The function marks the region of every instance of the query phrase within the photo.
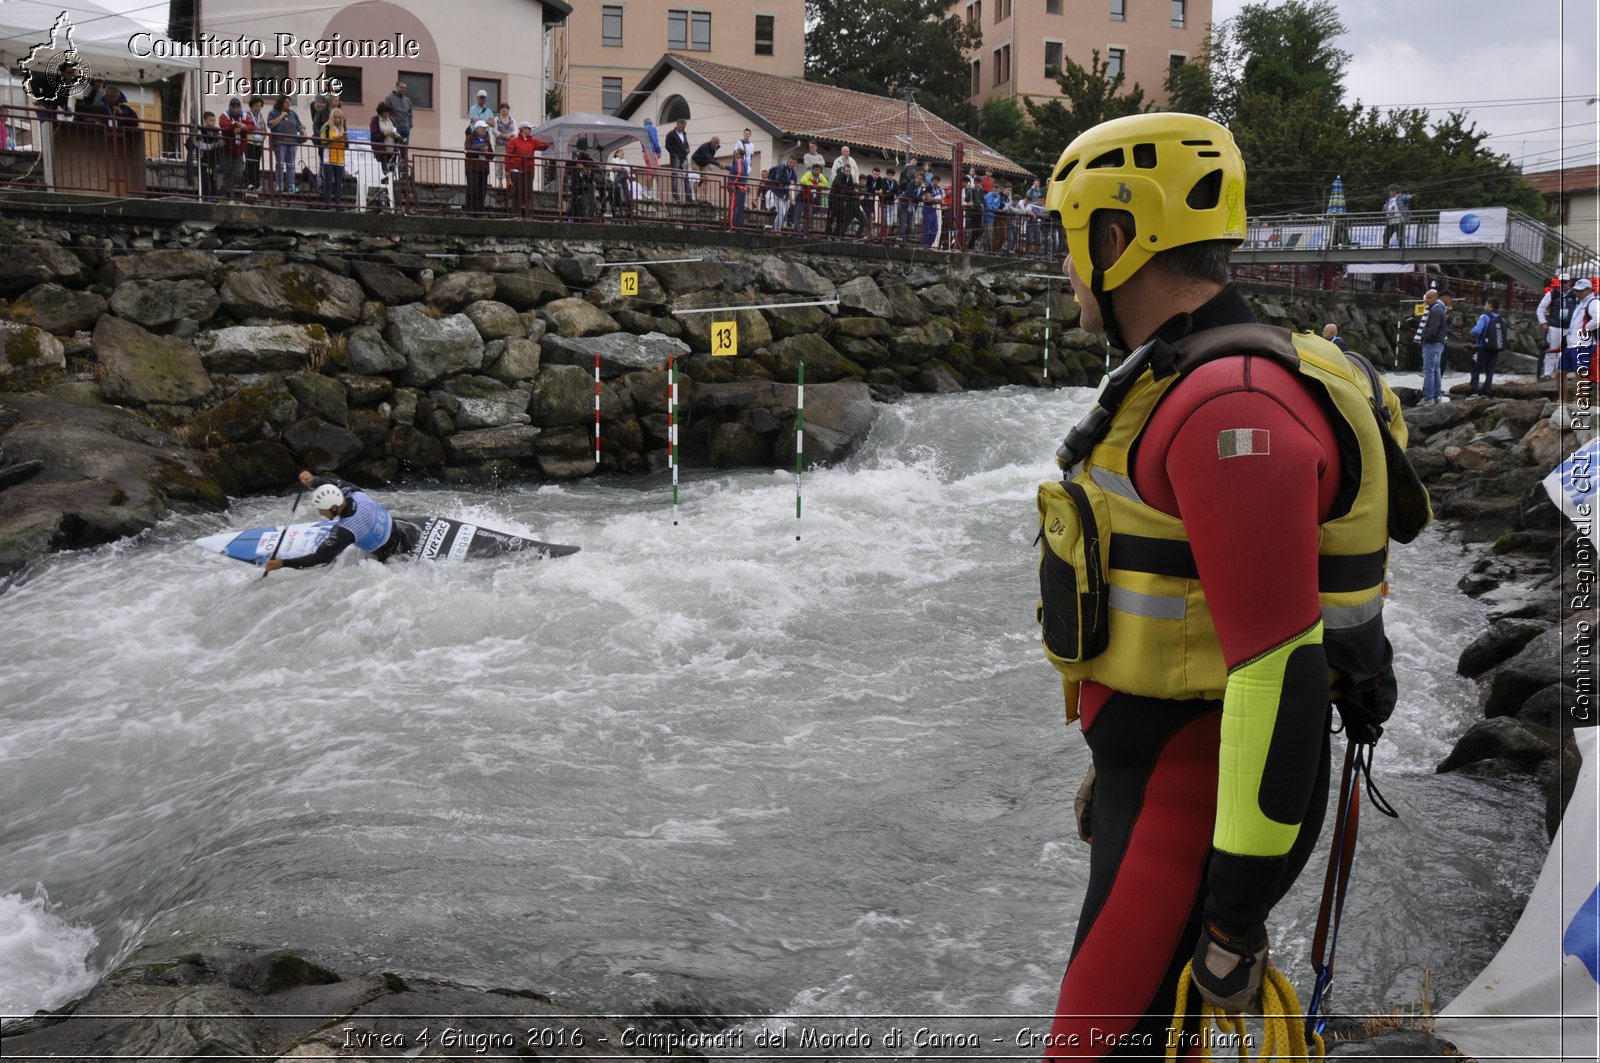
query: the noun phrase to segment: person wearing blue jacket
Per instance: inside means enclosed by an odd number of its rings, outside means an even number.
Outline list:
[[[269,572],[282,568],[308,568],[332,563],[346,548],[354,546],[381,561],[414,545],[415,530],[410,524],[395,521],[386,509],[358,487],[346,481],[321,478],[302,470],[298,478],[304,487],[313,489],[311,503],[322,520],[336,521],[335,526],[319,548],[312,553],[298,558],[272,558],[266,562],[265,569]]]
[[[644,183],[649,189],[654,190],[655,172],[659,164],[659,160],[662,150],[658,132],[651,118],[644,118],[643,125],[648,136],[648,142],[644,145],[645,165]]]
[[[1500,305],[1498,299],[1490,298],[1485,301],[1484,311],[1469,332],[1475,341],[1475,352],[1469,386],[1469,395],[1492,396],[1493,377],[1500,353],[1503,348],[1507,331],[1499,313]],[[1483,379],[1481,392],[1479,388],[1480,372]]]
[[[996,187],[984,194],[983,201],[983,249],[986,253],[994,250],[995,242],[994,237],[995,223],[997,214],[1005,208],[1005,195]]]

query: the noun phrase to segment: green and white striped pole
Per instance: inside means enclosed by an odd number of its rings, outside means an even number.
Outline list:
[[[796,542],[801,540],[799,523],[802,510],[802,497],[801,493],[803,461],[804,397],[804,369],[803,362],[799,362],[798,368],[796,439],[796,464],[795,468],[796,486]]]

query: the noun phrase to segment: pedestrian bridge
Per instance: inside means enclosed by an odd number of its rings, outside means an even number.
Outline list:
[[[1521,213],[1500,208],[1477,211],[1412,212],[1404,226],[1404,248],[1397,246],[1393,232],[1384,247],[1385,216],[1381,213],[1265,216],[1248,219],[1245,242],[1235,250],[1231,261],[1237,265],[1332,266],[1454,264],[1488,266],[1535,290],[1540,289],[1560,270],[1569,269],[1582,276],[1600,271],[1595,250],[1563,236],[1559,231]]]

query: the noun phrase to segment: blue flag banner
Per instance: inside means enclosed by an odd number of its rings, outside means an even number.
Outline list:
[[[1600,482],[1600,436],[1578,449],[1544,479],[1543,485],[1552,501],[1577,527],[1589,540],[1592,546],[1600,547],[1595,528],[1597,496],[1597,486]]]

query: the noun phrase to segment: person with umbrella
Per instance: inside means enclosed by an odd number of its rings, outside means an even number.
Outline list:
[[[1348,231],[1346,199],[1341,175],[1336,175],[1333,181],[1326,212],[1332,222],[1332,247],[1337,248],[1352,246]]]

